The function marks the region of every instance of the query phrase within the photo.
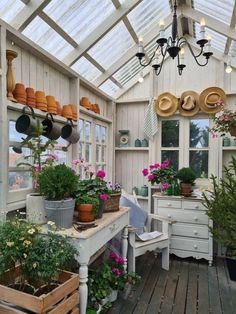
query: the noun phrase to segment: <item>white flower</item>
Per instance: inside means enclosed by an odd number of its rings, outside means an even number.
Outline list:
[[[29,235],[30,234],[34,234],[35,232],[35,230],[36,229],[32,228],[28,230]]]
[[[35,263],[37,262],[33,263],[32,267],[33,265],[33,268],[35,268],[37,267],[37,263]]]
[[[25,253],[23,253],[23,257],[26,258],[27,258],[27,254]]]
[[[14,242],[10,241],[7,241],[6,244],[9,248],[10,247],[14,246]]]
[[[48,221],[47,224],[51,226],[54,226],[55,224],[56,223],[52,221]]]

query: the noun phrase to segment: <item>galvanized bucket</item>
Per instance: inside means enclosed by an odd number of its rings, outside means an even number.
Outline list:
[[[73,124],[71,120],[70,119],[70,124],[67,124],[62,128],[61,133],[61,137],[69,142],[69,143],[74,144],[78,142],[80,138],[80,136],[76,129],[73,126]]]
[[[29,106],[25,106],[22,111],[23,115],[20,116],[17,120],[15,126],[17,132],[25,134],[29,136],[33,136],[33,134],[37,128],[37,125],[38,121],[35,117],[35,114],[33,108]],[[31,115],[25,113],[26,109],[30,109],[32,117]]]
[[[57,124],[54,122],[54,118],[53,118],[52,114],[48,113],[46,116],[46,120],[45,118],[42,122],[42,124],[44,127],[43,135],[49,139],[53,140],[57,140],[61,135],[61,127]],[[49,117],[50,115],[50,119]]]

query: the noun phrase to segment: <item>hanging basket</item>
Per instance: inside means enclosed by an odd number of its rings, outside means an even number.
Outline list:
[[[117,194],[113,194],[109,195],[109,197],[104,203],[103,212],[112,212],[119,211],[119,204],[121,193],[115,193]]]
[[[231,125],[230,127],[229,125],[229,132],[231,136],[235,136],[236,138],[236,126],[235,125]]]

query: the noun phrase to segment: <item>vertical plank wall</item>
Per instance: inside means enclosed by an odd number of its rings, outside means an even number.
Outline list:
[[[150,75],[146,75],[148,76],[145,76],[144,81],[141,83],[138,82],[138,78],[137,80],[137,84],[136,84],[119,98],[119,101],[123,101],[131,99],[133,99],[148,98],[150,95]]]

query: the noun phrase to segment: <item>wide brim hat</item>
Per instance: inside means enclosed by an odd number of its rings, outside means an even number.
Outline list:
[[[178,107],[179,111],[182,116],[193,116],[197,114],[200,108],[199,107],[199,95],[197,92],[193,91],[186,91],[182,93],[182,94],[179,101],[179,105]]]
[[[173,115],[176,111],[178,107],[178,100],[175,96],[168,92],[166,92],[159,95],[156,101],[155,107],[156,113],[160,116],[167,117]]]
[[[215,106],[216,103],[220,101],[223,101],[224,105],[226,102],[226,95],[223,89],[222,89],[218,87],[210,87],[202,91],[199,98],[199,105],[202,111],[206,113],[213,114],[218,112],[222,109],[221,106]]]

